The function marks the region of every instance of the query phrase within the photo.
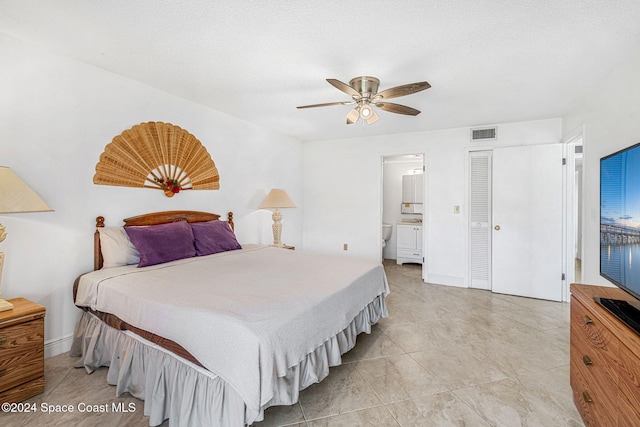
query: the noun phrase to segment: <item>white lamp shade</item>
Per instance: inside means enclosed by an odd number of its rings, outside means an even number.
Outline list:
[[[0,214],[15,213],[40,212],[53,211],[50,207],[23,181],[8,167],[0,167]]]
[[[263,202],[260,207],[260,209],[279,208],[296,208],[295,204],[292,201],[285,191],[281,189],[272,189]]]
[[[9,168],[0,166],[0,214],[35,212],[53,211],[50,207],[23,181]],[[2,295],[0,293],[0,312],[13,309],[13,304],[2,299]],[[0,251],[0,280],[1,282],[4,260],[4,253]],[[4,227],[0,223],[0,242],[4,241],[6,234]]]

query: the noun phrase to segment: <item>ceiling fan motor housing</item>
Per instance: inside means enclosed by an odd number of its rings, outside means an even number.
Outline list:
[[[357,77],[350,80],[349,85],[361,94],[363,98],[370,98],[377,93],[379,86],[380,82],[378,78],[369,76],[364,76],[360,77]]]

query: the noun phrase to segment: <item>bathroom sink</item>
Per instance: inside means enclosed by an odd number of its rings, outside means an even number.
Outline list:
[[[422,224],[422,220],[416,219],[406,219],[398,222],[400,224]]]

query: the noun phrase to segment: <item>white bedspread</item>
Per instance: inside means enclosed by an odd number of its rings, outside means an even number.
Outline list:
[[[116,315],[127,323],[177,342],[193,355],[209,370],[224,378],[244,399],[251,418],[272,398],[275,378],[284,376],[288,368],[298,364],[306,355],[345,328],[364,307],[380,295],[388,295],[389,289],[382,265],[376,262],[352,257],[320,255],[262,246],[203,257],[192,258],[144,268],[129,266],[95,271],[81,277],[75,304]]]

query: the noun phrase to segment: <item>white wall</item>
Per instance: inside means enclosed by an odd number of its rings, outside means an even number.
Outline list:
[[[629,57],[615,69],[613,73],[598,84],[573,111],[563,118],[564,135],[572,134],[584,125],[583,166],[583,248],[582,266],[583,282],[600,285],[612,285],[599,275],[599,211],[600,207],[599,188],[599,161],[601,157],[640,142],[640,50],[636,50],[635,54]]]
[[[466,174],[468,149],[470,145],[470,127],[377,137],[368,137],[346,140],[332,140],[304,143],[304,250],[360,256],[375,259],[380,257],[381,192],[382,179],[381,156],[410,153],[425,153],[425,183],[427,199],[424,226],[426,237],[425,251],[427,278],[429,282],[460,286],[467,286]],[[513,145],[557,142],[561,139],[562,125],[561,118],[536,121],[498,125],[498,140],[493,145]],[[453,205],[461,206],[462,214],[453,214]],[[342,251],[343,243],[349,243],[349,252]]]
[[[285,188],[298,207],[285,212],[283,241],[298,246],[302,241],[302,145],[299,141],[273,133],[259,127],[176,97],[143,84],[43,50],[0,34],[0,165],[9,166],[41,196],[56,212],[4,215],[0,219],[7,229],[8,237],[0,247],[6,254],[1,290],[5,299],[24,297],[46,306],[45,341],[48,355],[66,351],[79,311],[72,303],[72,284],[77,276],[92,269],[92,242],[96,216],[105,215],[107,225],[121,225],[123,218],[147,212],[178,209],[204,210],[224,214],[233,210],[239,242],[271,243],[271,212],[256,210],[271,187]],[[136,124],[149,121],[165,121],[181,126],[196,136],[209,151],[220,173],[220,191],[184,191],[170,199],[159,191],[93,185],[92,179],[100,154],[113,137]]]

